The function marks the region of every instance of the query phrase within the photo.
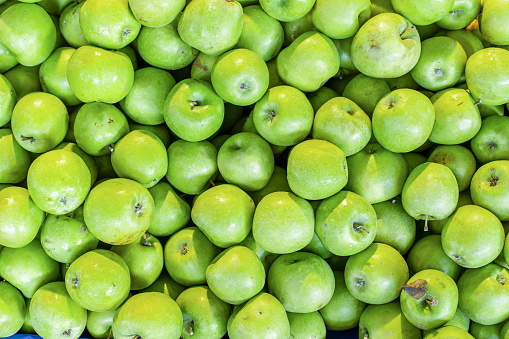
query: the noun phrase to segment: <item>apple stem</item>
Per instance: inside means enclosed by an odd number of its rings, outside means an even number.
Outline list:
[[[112,334],[111,328],[108,335],[109,336],[105,339],[110,339]]]
[[[194,334],[193,329],[194,321],[191,321],[189,330],[190,334],[191,335],[193,335]]]
[[[354,223],[353,226],[354,230],[358,232],[360,231],[358,230],[362,230],[364,231],[368,234],[370,233],[366,228],[361,225]]]
[[[480,99],[472,105],[476,106],[482,103],[482,100]]]
[[[111,153],[114,151],[114,148],[112,144],[108,144],[110,145],[106,145],[104,148],[104,149],[108,149]]]
[[[35,138],[31,137],[26,137],[22,135],[20,137],[22,141],[29,141],[31,144],[35,142],[36,140]]]
[[[192,101],[190,104],[191,106],[191,110],[193,110],[197,105],[198,107],[198,103],[196,101]]]
[[[415,24],[414,26],[413,24],[411,27],[406,30],[402,35],[401,33],[401,38],[403,39],[409,32],[416,28]]]
[[[438,300],[433,297],[430,293],[426,291],[426,300],[425,298],[426,303],[427,303],[432,306],[436,306],[438,304]]]
[[[214,188],[216,186],[213,181],[209,179],[209,181]]]
[[[425,220],[424,231],[427,232],[429,230],[428,225],[428,217],[430,216],[426,215]]]
[[[152,246],[152,243],[148,241],[148,240],[150,236],[151,235],[147,232],[146,234],[145,232],[145,241],[143,242],[143,246],[148,246],[148,247]]]

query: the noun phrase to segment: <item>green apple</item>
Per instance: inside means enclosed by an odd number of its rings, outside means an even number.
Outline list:
[[[509,196],[509,186],[507,180],[509,173],[509,160],[499,160],[490,162],[478,168],[473,177],[470,187],[471,196],[474,204],[487,209],[492,212],[502,221],[509,221],[509,207],[506,202]]]
[[[126,97],[120,101],[120,106],[125,114],[135,122],[146,125],[158,125],[164,123],[163,110],[164,103],[167,96],[170,91],[176,83],[172,75],[167,71],[153,67],[145,67],[134,72],[134,83]]]
[[[76,339],[80,337],[86,327],[87,317],[87,311],[77,303],[71,299],[65,288],[65,284],[60,281],[49,283],[41,287],[34,295],[30,303],[30,321],[35,331],[43,338],[71,338]]]
[[[163,116],[166,123],[172,132],[182,139],[193,142],[205,140],[218,131],[222,124],[224,117],[224,104],[222,98],[215,93],[212,85],[203,80],[189,79],[185,79],[176,84],[169,93],[166,99],[163,109]]]
[[[267,195],[259,202],[256,208],[253,220],[253,236],[255,241],[266,250],[272,253],[283,254],[297,251],[308,245],[313,237],[315,227],[313,207],[307,201],[291,193],[285,192],[275,192]]]
[[[7,337],[14,335],[20,330],[24,323],[25,319],[26,308],[25,301],[21,292],[9,283],[4,281],[3,280],[0,284],[0,336]]]
[[[118,339],[145,338],[178,339],[182,333],[183,321],[182,313],[175,301],[165,294],[157,292],[147,292],[135,295],[127,300],[116,312],[113,319],[112,334],[114,338]]]
[[[287,312],[287,316],[290,324],[290,338],[310,338],[325,339],[326,335],[326,327],[320,313],[316,312],[304,313],[297,313]]]
[[[347,76],[352,75],[357,75],[358,71],[353,63],[351,53],[351,45],[354,37],[343,39],[334,39],[333,42],[337,49],[339,54],[340,60],[340,68],[336,76],[340,80]]]
[[[323,200],[318,207],[316,211],[316,218],[315,231],[320,240],[327,250],[336,255],[345,256],[352,255],[362,251],[368,247],[374,240],[377,230],[377,224],[375,211],[369,202],[361,196],[355,193],[347,191],[341,191],[336,194]]]
[[[213,293],[222,300],[230,304],[238,305],[248,300],[253,297],[261,291],[265,284],[265,270],[263,264],[255,253],[249,248],[242,246],[233,246],[218,254],[206,269],[206,278],[207,284]]]
[[[263,59],[256,53],[244,48],[238,48],[227,52],[221,55],[214,64],[211,75],[211,81],[215,91],[222,99],[235,105],[242,106],[247,106],[256,103],[265,93],[269,84],[269,74],[268,69]]]
[[[449,12],[439,20],[435,23],[440,27],[451,31],[452,32],[455,30],[460,30],[468,26],[472,21],[476,19],[481,10],[482,6],[482,0],[455,0],[453,5]]]
[[[36,153],[43,153],[57,146],[64,138],[67,132],[69,121],[68,113],[65,105],[59,98],[52,94],[40,92],[35,92],[26,95],[19,100],[14,107],[11,119],[11,126],[13,134],[16,140],[22,147],[31,152]]]
[[[362,196],[371,204],[381,202],[393,198],[401,193],[403,186],[408,175],[407,165],[402,155],[398,153],[394,153],[385,149],[379,143],[369,143],[360,151],[347,158],[347,162],[350,173],[355,173],[355,176],[351,176],[345,188]]]
[[[153,125],[149,125],[133,123],[129,123],[129,128],[131,131],[136,130],[145,130],[154,134],[160,139],[166,149],[167,149],[172,141],[170,130],[168,128],[166,124],[162,123],[163,124]]]
[[[509,82],[508,78],[509,60],[509,51],[501,48],[486,48],[471,55],[468,60],[465,68],[466,82],[471,93],[474,98],[482,100],[482,103],[488,105],[498,105],[503,104],[509,101]]]
[[[446,274],[438,270],[428,269],[419,272],[412,276],[401,292],[400,300],[402,312],[409,321],[415,326],[421,329],[426,330],[434,329],[443,325],[452,319],[456,311],[458,303],[458,289],[454,280]]]
[[[85,253],[74,261],[70,265],[65,275],[65,286],[67,291],[72,299],[81,306],[91,311],[101,312],[111,310],[121,305],[127,297],[130,289],[131,283],[128,266],[124,260],[117,254],[111,251],[101,249],[97,249]]]
[[[443,249],[448,256],[461,266],[469,268],[477,268],[488,264],[494,260],[502,251],[505,239],[505,233],[501,222],[493,213],[484,208],[474,205],[466,205],[461,207],[452,215],[448,219],[442,231],[441,238]],[[465,229],[468,229],[468,237],[465,233]]]
[[[294,21],[304,16],[311,11],[316,0],[292,0],[288,1],[282,0],[273,1],[267,0],[260,0],[260,4],[264,11],[271,16],[280,21],[285,22],[289,22]]]
[[[109,311],[99,312],[88,311],[86,328],[90,335],[96,338],[107,339],[111,334],[111,328],[113,323],[113,319],[116,309],[114,309]]]
[[[355,298],[347,289],[344,276],[344,272],[340,271],[334,271],[335,283],[334,293],[330,301],[322,308],[319,311],[328,330],[346,330],[358,326],[360,317],[366,306],[365,303]]]
[[[158,292],[163,293],[169,296],[173,299],[176,300],[181,293],[187,288],[173,280],[167,271],[163,270],[160,275],[155,282],[148,287],[139,292]]]
[[[206,283],[206,270],[209,265],[220,252],[220,249],[216,246],[196,227],[187,227],[173,234],[167,242],[164,249],[164,263],[167,271],[171,277],[178,283],[187,286],[192,286]]]
[[[446,218],[451,215],[457,205],[459,192],[457,181],[452,171],[444,165],[430,162],[425,162],[414,169],[409,175],[405,183],[401,194],[403,207],[409,215],[418,220],[441,220]],[[427,230],[427,223],[424,228]]]
[[[95,183],[98,175],[98,167],[96,162],[94,158],[90,155],[86,153],[74,143],[70,142],[65,142],[65,141],[56,146],[53,150],[60,150],[60,149],[75,153],[80,156],[87,166],[90,172],[91,176],[91,184]]]
[[[413,151],[424,144],[431,134],[434,125],[435,115],[435,110],[430,99],[423,94],[413,89],[397,89],[384,96],[375,107],[372,118],[373,134],[377,141],[386,149],[393,152],[402,153]]]
[[[400,302],[396,301],[381,305],[368,305],[362,313],[359,322],[359,338],[365,338],[378,339],[386,338],[403,339],[409,338],[422,339],[421,331],[409,322],[403,314],[400,306]]]
[[[353,101],[345,97],[335,97],[324,103],[316,113],[313,124],[312,135],[314,139],[319,139],[328,141],[339,147],[345,154],[348,157],[362,150],[368,143],[372,135],[371,126],[371,121],[366,113]]]
[[[322,33],[333,39],[344,39],[354,36],[360,27],[370,18],[371,12],[371,2],[367,0],[356,1],[348,0],[317,0],[312,11],[312,17],[313,25]]]
[[[400,289],[408,280],[409,276],[409,272],[407,264],[401,254],[395,249],[388,245],[380,243],[373,243],[366,249],[349,257],[345,267],[345,279],[348,290],[354,297],[366,303],[373,304],[384,304],[395,300],[400,294]]]
[[[391,0],[371,0],[371,17],[373,17],[379,14],[384,13],[394,13],[394,9],[392,6]]]
[[[298,37],[287,47],[280,52],[277,58],[277,70],[279,75],[284,82],[305,92],[313,92],[320,88],[329,79],[338,73],[340,65],[339,54],[334,44],[330,38],[323,34],[314,31],[310,31],[302,34]]]
[[[103,181],[92,189],[85,201],[84,208],[84,216],[85,222],[91,233],[103,242],[115,245],[125,245],[136,241],[147,231],[152,221],[154,212],[154,201],[148,190],[140,184],[132,180],[123,178],[116,178]]]
[[[85,2],[71,2],[62,12],[60,16],[59,22],[60,30],[64,38],[70,46],[76,48],[87,45],[90,45],[90,42],[85,38],[81,29],[79,20],[81,9],[84,3]]]
[[[70,47],[62,47],[57,49],[42,63],[39,71],[39,75],[42,87],[44,91],[56,96],[64,102],[68,106],[74,106],[79,104],[82,102],[74,95],[67,79],[67,68],[69,60],[75,51],[75,49]]]
[[[479,19],[480,21],[480,27],[483,37],[489,42],[496,45],[509,45],[509,35],[507,29],[503,27],[500,23],[504,22],[509,19],[509,8],[505,2],[498,0],[487,0],[482,2],[482,14]]]
[[[373,204],[373,207],[376,213],[377,219],[377,228],[374,242],[384,243],[390,245],[404,255],[410,250],[414,242],[416,234],[416,224],[415,219],[408,215],[402,206],[401,199],[397,197],[383,202]]]
[[[455,281],[457,281],[462,271],[461,267],[445,253],[443,249],[440,235],[428,235],[417,241],[410,250],[407,256],[407,263],[410,271],[416,273],[428,269],[440,270],[450,276]]]
[[[253,111],[253,121],[257,132],[266,140],[272,144],[282,146],[289,146],[294,145],[304,140],[310,133],[313,123],[314,112],[310,102],[302,92],[295,87],[287,86],[277,86],[268,90],[265,94],[256,104]]]
[[[0,43],[0,73],[6,72],[7,71],[17,65],[18,65],[18,62],[14,54],[11,52],[4,46]],[[18,3],[17,0],[10,0],[14,5],[14,3]]]
[[[445,89],[433,95],[430,99],[435,110],[435,122],[429,140],[436,143],[451,145],[463,143],[473,138],[481,128],[482,120],[477,105],[472,97],[465,89]]]
[[[178,23],[178,32],[184,42],[204,53],[211,55],[220,55],[236,45],[241,35],[243,26],[243,12],[241,4],[237,1],[217,0],[198,0],[190,3],[186,6]]]
[[[31,67],[29,67],[22,65],[18,65],[8,70],[8,71],[3,74],[7,80],[11,83],[17,95],[17,99],[18,101],[27,94],[34,92],[38,92],[42,91],[42,87],[40,82],[39,75],[40,65]]]
[[[316,30],[312,22],[312,12],[308,10],[307,14],[306,14],[291,21],[285,22],[280,22],[282,25],[284,33],[284,46],[288,46],[298,37],[302,34],[309,31],[316,31]]]
[[[258,54],[264,61],[268,61],[277,56],[284,42],[284,32],[281,23],[269,15],[258,5],[252,5],[243,8],[243,27],[241,35],[236,47],[250,50]]]
[[[32,200],[27,189],[21,187],[11,186],[0,190],[0,245],[13,248],[17,248],[25,246],[34,240],[45,218],[45,214]]]
[[[175,70],[180,69],[189,65],[193,62],[199,51],[192,47],[182,40],[177,29],[178,20],[176,20],[167,25],[159,27],[144,27],[142,28],[136,41],[137,45],[137,50],[142,59],[152,66],[168,70]]]
[[[173,21],[184,8],[186,4],[186,0],[162,0],[147,2],[143,0],[129,0],[129,6],[133,14],[136,18],[143,26],[152,27],[158,27],[166,25]]]
[[[481,117],[483,120],[488,117],[493,116],[503,116],[504,114],[504,105],[487,105],[479,104],[478,106]]]
[[[421,54],[419,60],[415,66],[411,71],[412,78],[421,86],[426,89],[433,91],[441,90],[452,86],[457,83],[464,73],[465,66],[467,61],[467,56],[462,46],[455,40],[449,37],[443,36],[438,36],[424,40],[421,45]]]
[[[428,25],[438,21],[448,14],[452,10],[455,0],[434,0],[426,2],[422,2],[418,0],[392,0],[391,2],[393,7],[396,12],[402,15],[416,25]]]
[[[4,46],[8,51],[12,53],[19,63],[25,66],[35,66],[40,64],[49,57],[55,46],[56,40],[56,28],[49,14],[41,7],[35,4],[17,3],[4,11],[0,16],[0,44]]]
[[[325,260],[313,253],[299,252],[284,254],[278,257],[270,267],[267,278],[268,288],[271,294],[275,296],[282,304],[287,312],[306,313],[317,311],[326,305],[331,299],[333,295],[335,286],[334,280],[334,275],[332,270]]]
[[[231,313],[230,305],[217,297],[207,286],[195,286],[188,289],[181,293],[176,300],[177,304],[182,312],[184,325],[182,331],[181,338],[186,339],[192,338],[205,339],[220,339],[227,333],[227,323]]]
[[[427,158],[423,155],[419,153],[414,152],[410,152],[408,153],[404,153],[402,154],[405,159],[406,163],[407,161],[408,171],[410,173],[416,167],[421,164],[427,161]]]
[[[261,292],[245,303],[236,307],[228,320],[227,326],[228,336],[231,339],[247,339],[270,338],[290,338],[290,326],[287,314],[283,306],[275,297],[268,293]]]
[[[80,156],[75,153],[64,150],[54,150],[43,154],[35,160],[31,165],[28,173],[27,180],[28,189],[35,204],[45,212],[59,215],[71,212],[83,203],[91,187],[91,174],[86,164]]]
[[[202,52],[200,52],[192,64],[191,69],[191,78],[199,80],[203,80],[211,83],[211,75],[213,66],[220,55],[215,56],[206,54]]]
[[[367,76],[361,73],[357,75],[349,81],[343,91],[342,96],[351,100],[357,104],[369,117],[372,117],[375,108],[379,101],[386,95],[391,92],[391,90],[385,79],[375,78]]]
[[[153,219],[148,230],[149,233],[156,236],[168,236],[172,234],[186,226],[190,219],[190,212],[191,210],[189,204],[177,194],[171,186],[171,185],[165,182],[160,182],[148,190],[153,198],[155,207],[153,215]]]
[[[242,132],[234,135],[227,139],[219,150],[217,159],[218,169],[222,176],[228,183],[236,185],[247,191],[256,191],[262,189],[269,181],[274,170],[274,155],[269,143],[260,136],[254,133],[248,132]]]
[[[308,99],[312,106],[315,113],[327,102],[332,99],[341,96],[336,91],[328,87],[321,87],[316,91],[312,92],[307,95]]]
[[[470,320],[464,311],[462,311],[458,306],[454,315],[444,326],[455,326],[467,331],[469,330],[470,322]]]
[[[463,146],[459,145],[441,145],[434,149],[426,161],[442,164],[450,168],[455,176],[458,183],[459,191],[462,191],[469,188],[472,177],[476,170],[476,160],[470,150]]]
[[[1,128],[0,133],[0,183],[18,183],[26,179],[31,161],[29,152],[18,144],[11,130],[7,128]]]
[[[382,13],[370,19],[359,29],[352,42],[352,59],[355,66],[360,72],[368,76],[379,78],[393,78],[401,76],[409,72],[417,64],[421,50],[421,44],[418,31],[413,24],[409,21],[400,15],[393,13]]]
[[[491,263],[479,268],[470,268],[465,271],[458,281],[457,285],[459,292],[459,306],[468,316],[473,321],[483,325],[491,325],[499,323],[503,321],[509,317],[509,308],[506,307],[509,302],[509,285],[506,283],[509,278],[509,271],[506,269],[496,264]]]
[[[484,47],[480,39],[474,34],[466,30],[455,30],[453,31],[446,31],[445,34],[448,37],[452,38],[457,41],[461,44],[468,57],[469,57],[474,53],[484,48]],[[461,3],[465,4],[469,3],[469,1],[462,1]],[[475,0],[472,2],[479,2],[479,0]]]
[[[46,217],[42,226],[40,235],[41,243],[46,253],[53,259],[61,263],[70,263],[88,251],[96,249],[98,245],[99,241],[96,237],[91,234],[83,221],[75,217],[71,217],[64,215],[59,216],[51,214]]]
[[[16,92],[9,80],[2,75],[0,75],[0,127],[6,125],[11,119],[12,112],[15,105],[17,101],[17,97]]]
[[[124,54],[120,52],[108,51],[98,47],[92,46],[82,46],[76,50],[69,60],[67,71],[67,76],[69,84],[73,92],[78,99],[84,102],[91,102],[98,101],[108,103],[116,103],[120,101],[129,93],[134,81],[134,69],[131,60]]]
[[[112,0],[108,1],[92,0],[84,3],[80,11],[79,17],[80,27],[85,38],[91,43],[96,46],[107,49],[119,49],[125,47],[135,39],[140,31],[141,25],[130,10],[128,0]]]
[[[426,339],[447,339],[451,338],[464,339],[473,339],[475,338],[465,330],[455,326],[444,326],[432,331],[423,338]]]
[[[31,298],[40,287],[52,281],[56,281],[59,275],[59,264],[48,256],[42,247],[39,239],[35,239],[30,243],[24,247],[16,248],[5,247],[0,253],[0,276],[7,281],[20,290],[26,298]]]
[[[509,141],[506,136],[509,125],[509,117],[505,116],[491,116],[483,120],[479,131],[470,141],[470,145],[476,159],[483,164],[497,160],[509,160]]]
[[[71,0],[39,0],[41,1],[37,1],[39,6],[43,7],[48,13],[57,16],[59,16],[65,7],[66,7],[73,1]],[[34,2],[36,1],[32,1],[30,2]]]
[[[317,140],[313,139],[304,141],[293,147],[288,156],[287,169],[287,176],[289,185],[293,192],[304,199],[313,200],[318,200],[327,198],[339,192],[346,184],[348,180],[348,172],[345,154],[339,147],[325,140]]]
[[[119,177],[131,179],[141,183],[144,187],[148,188],[152,187],[160,181],[166,175],[168,168],[168,157],[164,145],[158,137],[151,132],[143,130],[136,130],[129,133],[117,142],[111,155],[111,162],[114,169]]]
[[[253,200],[256,206],[265,196],[271,193],[276,192],[292,192],[288,184],[287,175],[286,169],[279,166],[275,166],[274,171],[268,183],[265,187],[260,190],[249,193]]]
[[[164,265],[163,247],[158,239],[148,233],[147,233],[139,239],[139,240],[127,245],[119,245],[111,247],[111,251],[117,253],[125,262],[129,268],[129,271],[131,279],[131,290],[140,290],[149,286],[154,283],[161,273]]]
[[[509,338],[509,321],[506,321],[503,325],[501,329],[500,330],[500,338],[505,339]]]
[[[112,145],[124,136],[129,133],[129,125],[126,116],[115,106],[110,104],[98,102],[84,104],[77,112],[73,126],[76,143],[81,149],[90,155],[97,156],[110,155],[114,149]]]

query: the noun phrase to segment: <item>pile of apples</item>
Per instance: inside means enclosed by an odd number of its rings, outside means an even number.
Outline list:
[[[446,338],[509,339],[509,45],[509,1],[505,0],[25,0],[0,0],[0,333],[0,338],[29,332],[47,339],[88,337],[121,339],[222,338],[319,338],[342,336],[340,331],[358,328],[359,339]]]

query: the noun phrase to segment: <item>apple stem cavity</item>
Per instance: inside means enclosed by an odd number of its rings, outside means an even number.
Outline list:
[[[139,216],[137,217],[141,217],[143,213],[142,211],[143,209],[143,204],[139,203],[136,203],[134,207],[134,212]]]
[[[199,103],[195,101],[191,101],[193,102],[190,102],[191,110],[193,110],[197,105],[198,107]]]
[[[505,285],[505,278],[502,277],[501,272],[497,277],[497,283],[502,284],[500,285]]]
[[[71,329],[69,329],[65,331],[62,333],[64,336],[70,336],[71,334]]]
[[[400,39],[406,39],[407,35],[414,29],[416,29],[416,27],[417,26],[413,25],[411,27],[406,30],[406,31],[402,33],[400,37],[402,38]]]
[[[268,111],[267,113],[269,117],[270,122],[272,122],[277,115],[277,113],[273,110]]]
[[[181,250],[180,248],[181,255],[186,255],[188,251],[187,245],[183,245],[185,246],[182,246]]]
[[[142,339],[142,338],[140,335],[136,335],[132,338],[135,339]]]
[[[426,290],[427,286],[427,281],[423,279],[418,279],[408,284],[401,287],[408,295],[417,300],[424,300],[428,304],[432,306],[436,306],[438,304],[438,300],[436,299]]]
[[[151,247],[152,245],[152,244],[151,241],[150,243],[148,239],[150,238],[150,234],[149,233],[145,233],[145,240],[142,245],[144,246]]]
[[[33,137],[26,137],[22,135],[20,137],[22,141],[28,141],[32,144],[37,140]]]
[[[125,37],[126,37],[131,34],[131,30],[127,28],[124,28],[123,32],[122,30],[122,36]]]
[[[194,321],[191,321],[189,331],[190,335],[193,335],[194,333],[193,329]]]
[[[107,149],[112,153],[114,150],[113,144],[108,144],[110,145],[106,145],[103,149]]]
[[[367,233],[368,234],[370,233],[366,228],[359,224],[355,223],[353,223],[353,228],[356,232],[360,232],[361,230]]]
[[[360,287],[365,285],[365,281],[363,280],[358,280],[356,284],[356,286],[359,286]]]

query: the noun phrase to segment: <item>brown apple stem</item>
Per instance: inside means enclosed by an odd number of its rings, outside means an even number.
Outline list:
[[[214,188],[216,186],[213,181],[209,179],[209,181]]]
[[[190,334],[191,335],[193,335],[194,334],[193,329],[194,321],[191,321],[189,330]]]
[[[411,26],[411,27],[406,30],[402,35],[401,33],[401,37],[402,39],[409,33],[414,29],[417,27],[414,25]]]
[[[480,99],[472,105],[476,106],[482,103],[482,100]]]
[[[368,234],[370,233],[366,228],[361,225],[354,223],[353,226],[354,230],[359,232],[359,230],[363,230],[364,231]]]
[[[135,339],[142,339],[140,335],[136,335],[132,338]]]
[[[143,246],[148,246],[148,247],[152,246],[152,243],[148,241],[148,240],[150,236],[151,235],[147,232],[146,234],[145,232],[145,241],[143,242]]]
[[[110,339],[112,334],[111,328],[108,335],[109,336],[105,339]]]
[[[433,297],[430,293],[426,291],[426,297],[425,301],[431,306],[436,306],[438,304],[438,300]]]
[[[363,330],[362,331],[363,336],[364,334],[363,339],[369,339],[369,334],[367,330],[365,329]]]
[[[191,106],[191,110],[193,110],[197,105],[198,107],[198,103],[196,101],[192,101],[190,104]]]
[[[430,216],[426,215],[424,229],[425,233],[426,232],[429,230],[428,225],[428,217]]]

